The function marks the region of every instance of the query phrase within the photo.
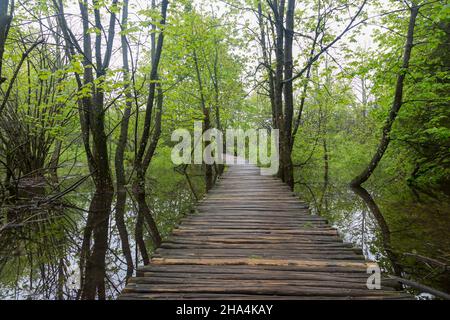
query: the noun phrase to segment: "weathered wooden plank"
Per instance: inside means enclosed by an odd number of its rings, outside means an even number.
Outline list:
[[[186,259],[164,258],[152,258],[150,263],[157,264],[179,264],[202,265],[263,265],[286,266],[296,266],[323,267],[327,266],[332,267],[339,266],[359,268],[365,271],[369,265],[367,262],[354,262],[334,260],[305,260],[301,259],[295,260],[291,259],[254,259],[248,258],[226,259]]]
[[[382,282],[382,290],[368,290],[366,286],[368,262],[364,260],[361,250],[341,241],[336,229],[332,228],[323,217],[311,215],[307,204],[296,199],[294,193],[279,180],[273,177],[259,175],[259,169],[251,164],[230,167],[214,187],[198,204],[195,212],[184,217],[180,224],[155,252],[149,265],[138,268],[137,277],[131,279],[119,299],[299,299],[411,299],[410,295],[392,290],[392,282]]]
[[[197,285],[191,284],[160,284],[156,285],[136,284],[131,284],[124,289],[124,292],[139,292],[146,293],[150,292],[155,293],[206,293],[235,294],[248,294],[271,295],[323,296],[332,297],[338,296],[342,297],[372,296],[388,296],[395,297],[399,293],[383,290],[374,290],[350,288],[328,287],[290,286],[265,284],[264,286],[243,286],[234,284],[229,287],[220,285],[220,286]]]
[[[239,288],[256,289],[263,286],[266,287],[272,287],[292,289],[303,288],[307,287],[311,288],[352,289],[357,289],[368,290],[364,281],[341,281],[329,278],[325,280],[316,278],[314,279],[289,279],[289,281],[269,278],[265,278],[263,279],[239,279]],[[174,277],[170,278],[158,277],[136,277],[131,280],[130,284],[143,285],[154,285],[160,288],[162,288],[167,285],[169,287],[176,285],[181,288],[190,286],[195,293],[197,288],[215,288],[219,287],[223,289],[232,289],[236,287],[236,279],[202,278],[204,279],[194,278],[190,278],[187,285],[186,278],[180,278]],[[394,289],[390,287],[386,287],[382,286],[382,290],[390,291],[394,291]]]

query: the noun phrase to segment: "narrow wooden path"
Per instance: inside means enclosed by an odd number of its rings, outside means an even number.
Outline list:
[[[367,264],[360,250],[342,242],[336,230],[329,226],[324,218],[310,214],[307,204],[298,200],[285,184],[273,177],[260,176],[258,167],[246,164],[230,166],[224,176],[197,207],[197,212],[185,217],[181,224],[154,254],[150,264],[140,268],[120,295],[119,299],[406,299],[412,297],[387,287],[380,290],[370,290],[366,288]]]

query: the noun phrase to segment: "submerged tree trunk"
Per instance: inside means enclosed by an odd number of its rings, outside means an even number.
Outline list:
[[[126,281],[133,275],[134,268],[132,256],[130,246],[127,229],[125,221],[126,204],[127,194],[126,190],[122,189],[117,191],[116,199],[115,214],[116,227],[117,227],[121,241],[121,248],[127,264]]]
[[[395,120],[402,105],[403,99],[403,94],[404,82],[409,65],[413,44],[415,23],[419,10],[419,6],[412,6],[410,12],[410,16],[407,35],[407,38],[404,50],[402,67],[398,75],[393,103],[390,112],[383,128],[382,137],[377,149],[368,166],[356,177],[350,183],[351,186],[359,186],[366,181],[367,181],[381,160],[390,142],[390,136],[392,127]]]
[[[133,193],[138,205],[138,214],[146,223],[149,229],[150,235],[154,246],[159,247],[161,243],[161,237],[158,230],[156,223],[151,213],[150,207],[148,205],[146,199],[145,178],[145,174],[137,174],[137,178],[143,182],[141,183],[135,183],[133,186]]]
[[[89,215],[91,216],[88,220],[90,225],[85,227],[92,231],[94,243],[92,248],[87,254],[83,285],[81,292],[81,299],[85,299],[92,300],[98,297],[98,299],[106,299],[106,290],[105,285],[106,271],[105,258],[108,247],[108,233],[110,211],[113,198],[113,191],[97,191],[94,195],[89,208]]]
[[[161,130],[162,97],[163,93],[159,83],[158,70],[162,52],[164,39],[164,30],[161,30],[158,36],[156,45],[155,42],[155,37],[152,37],[152,62],[149,83],[149,91],[145,111],[144,126],[139,145],[134,161],[134,168],[136,175],[133,184],[133,193],[138,205],[138,218],[147,223],[154,246],[157,247],[161,244],[161,237],[146,200],[146,173],[155,151],[160,136]],[[168,4],[168,0],[162,0],[161,5],[161,19],[159,23],[161,27],[165,27]],[[141,237],[138,242],[144,261],[148,260],[144,242],[143,243],[142,234],[139,235],[140,231],[136,233]],[[151,136],[152,114],[156,112],[154,133]],[[154,110],[155,100],[157,100],[157,111]],[[136,227],[142,228],[142,223]]]
[[[115,32],[117,0],[112,1],[113,9],[110,10],[106,43],[103,47],[102,41],[103,37],[99,31],[96,35],[94,43],[95,51],[94,56],[90,29],[94,26],[101,31],[105,31],[102,25],[100,9],[97,1],[93,1],[94,8],[93,10],[94,22],[90,21],[92,12],[87,0],[79,1],[79,9],[81,14],[83,34],[81,46],[74,36],[65,19],[64,6],[62,0],[53,0],[57,12],[59,25],[66,41],[66,52],[71,59],[77,53],[82,52],[84,72],[82,81],[79,74],[75,73],[75,77],[79,91],[83,91],[83,85],[90,88],[90,96],[84,96],[79,102],[79,115],[83,141],[90,172],[95,185],[95,193],[90,205],[88,216],[88,223],[85,228],[83,247],[80,262],[81,274],[81,299],[88,299],[105,299],[106,295],[105,288],[105,263],[108,238],[108,226],[114,190],[110,166],[108,146],[108,137],[105,126],[105,99],[103,85],[105,76],[110,63]],[[90,247],[91,232],[94,242],[92,251]]]
[[[163,98],[163,93],[160,85],[158,85],[157,106],[154,131],[151,142],[146,153],[142,166],[137,167],[136,176],[137,179],[133,185],[133,192],[137,201],[139,214],[145,221],[149,229],[152,240],[155,247],[159,247],[162,240],[155,221],[151,213],[151,211],[146,201],[146,197],[145,174],[148,167],[155,152],[161,133],[162,112]],[[146,261],[145,257],[145,253],[142,258]]]
[[[137,239],[141,254],[145,264],[149,263],[148,254],[141,234],[143,222],[145,221],[149,229],[150,234],[154,246],[159,247],[162,240],[156,223],[152,215],[150,208],[147,203],[146,198],[146,172],[156,149],[161,133],[162,112],[163,98],[163,93],[160,85],[158,85],[157,108],[156,112],[154,132],[152,138],[152,139],[142,163],[135,167],[136,171],[136,178],[133,184],[133,193],[138,205],[138,219],[139,225],[136,227],[141,229],[136,232],[140,239]]]
[[[143,235],[144,227],[144,219],[142,213],[138,210],[136,219],[135,230],[135,237],[137,249],[140,253],[144,264],[145,265],[149,264],[150,259],[149,258],[148,252],[146,246]],[[138,263],[138,257],[136,252],[136,263]]]
[[[115,219],[121,241],[123,254],[124,254],[127,265],[126,279],[128,280],[132,275],[134,269],[132,256],[128,237],[128,233],[124,218],[126,209],[127,192],[125,188],[126,182],[124,163],[124,155],[127,142],[130,116],[132,107],[132,98],[130,84],[128,53],[128,45],[126,35],[122,31],[121,40],[123,74],[125,97],[125,108],[121,122],[119,139],[117,145],[115,157],[116,185],[117,194],[115,212]],[[128,0],[124,0],[122,12],[122,28],[127,28],[128,14]]]
[[[369,193],[362,186],[351,187],[354,193],[361,197],[361,198],[365,203],[376,220],[381,232],[383,248],[388,258],[391,263],[395,276],[401,276],[403,270],[398,261],[397,254],[394,253],[391,246],[391,233],[388,225],[383,215],[378,206]]]

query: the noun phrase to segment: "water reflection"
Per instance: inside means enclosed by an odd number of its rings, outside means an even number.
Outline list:
[[[146,256],[150,255],[155,243],[149,225],[149,218],[138,214],[138,200],[128,188],[115,193],[91,193],[92,185],[87,181],[75,191],[48,205],[36,205],[36,194],[33,195],[33,200],[1,206],[0,253],[0,299],[112,299],[117,296],[135,270],[135,266],[145,262]],[[158,171],[163,178],[166,174],[170,179],[158,181],[152,180],[147,182],[151,188],[146,196],[148,213],[151,217],[155,228],[159,230],[162,238],[166,237],[184,214],[190,211],[194,204],[195,200],[184,178],[170,169]],[[199,190],[203,189],[201,178],[193,178]],[[42,193],[43,200],[52,190],[48,189]],[[69,186],[73,181],[66,181]],[[80,177],[73,177],[74,181]]]
[[[36,198],[45,198],[43,188],[31,189],[14,204],[4,204],[1,209],[2,222],[0,232],[0,299],[76,299],[97,297],[111,299],[116,297],[138,265],[146,262],[155,242],[144,216],[138,214],[138,201],[127,187],[115,194],[91,194],[92,186],[85,182],[78,190],[53,203],[36,205]],[[314,213],[324,216],[339,230],[346,241],[360,247],[367,258],[378,261],[382,269],[386,272],[406,277],[446,292],[450,291],[449,263],[450,259],[450,206],[447,198],[426,195],[401,185],[371,186],[367,189],[350,189],[344,184],[335,183],[327,178],[324,182],[314,183],[302,182],[297,185],[297,190],[302,198],[309,202]],[[171,168],[165,172],[159,169],[158,180],[148,180],[149,191],[146,199],[149,211],[162,238],[167,237],[180,218],[193,207],[196,199],[190,187],[198,188],[193,192],[201,196],[203,177],[192,174],[192,184]]]
[[[126,189],[122,189],[117,191],[117,196],[115,210],[115,220],[121,243],[121,247],[123,255],[125,259],[127,267],[126,272],[126,282],[133,275],[134,267],[129,238],[129,234],[126,226],[125,219],[127,193]],[[142,237],[139,238],[142,239]]]
[[[366,258],[377,261],[384,272],[394,275],[402,276],[446,292],[450,292],[450,242],[449,238],[450,222],[450,200],[444,196],[435,196],[431,197],[422,193],[417,198],[417,192],[399,184],[393,184],[381,187],[372,186],[369,190],[362,188],[350,188],[341,183],[312,183],[302,182],[297,184],[297,190],[301,197],[310,202],[313,213],[325,216],[340,232],[345,241],[361,248]]]
[[[391,232],[387,223],[383,215],[378,206],[366,189],[362,187],[351,187],[351,190],[361,198],[369,209],[371,214],[375,218],[379,230],[381,235],[380,239],[381,239],[382,248],[385,253],[387,258],[392,266],[393,272],[396,276],[402,276],[402,267],[398,262],[398,258],[396,254],[393,250],[391,246]]]
[[[113,192],[95,192],[91,201],[81,249],[80,258],[80,282],[81,280],[80,292],[77,298],[92,300],[96,298],[102,299],[106,299],[106,290],[105,286],[106,270],[105,259],[108,246],[108,235],[109,219],[111,211],[111,206],[113,198]]]

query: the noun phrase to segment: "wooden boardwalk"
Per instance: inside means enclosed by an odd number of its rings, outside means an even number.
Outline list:
[[[379,290],[369,290],[366,286],[368,264],[360,250],[342,242],[336,230],[329,226],[324,218],[309,214],[308,205],[298,200],[285,184],[273,177],[260,176],[258,168],[249,164],[231,166],[217,184],[199,204],[196,212],[185,217],[181,224],[154,254],[150,264],[140,268],[120,295],[119,299],[410,299],[411,296],[388,287],[383,287]]]

